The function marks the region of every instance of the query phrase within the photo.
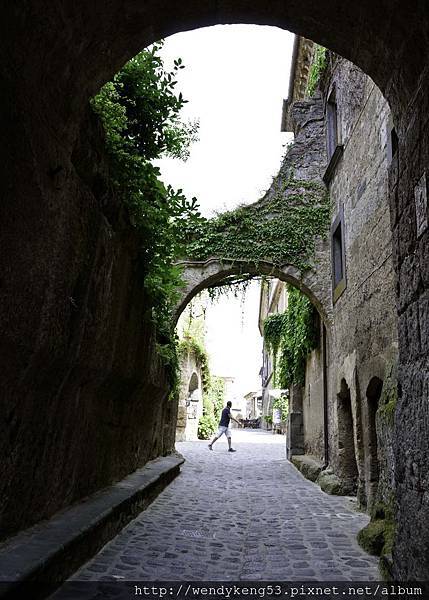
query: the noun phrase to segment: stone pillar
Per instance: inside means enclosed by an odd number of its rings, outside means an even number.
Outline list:
[[[295,455],[300,455],[304,454],[304,440],[303,417],[302,407],[303,399],[303,387],[298,385],[293,385],[290,390],[289,409],[287,436],[287,446],[286,450],[288,459]]]

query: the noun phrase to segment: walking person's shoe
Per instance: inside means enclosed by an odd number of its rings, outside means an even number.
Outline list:
[[[232,448],[228,448],[230,449],[227,451],[232,452],[236,452],[236,450]]]
[[[212,445],[210,444],[209,443],[208,447],[210,451],[213,451]]]

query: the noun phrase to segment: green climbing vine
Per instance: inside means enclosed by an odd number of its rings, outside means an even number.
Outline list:
[[[183,358],[187,354],[192,354],[194,357],[197,365],[201,371],[202,387],[203,393],[208,393],[210,386],[210,376],[208,356],[206,351],[202,344],[194,338],[186,335],[178,344],[178,350],[179,358]]]
[[[199,439],[209,439],[216,429],[224,403],[225,390],[224,387],[224,381],[221,377],[213,376],[210,372],[208,355],[204,346],[201,342],[191,335],[186,335],[178,344],[178,351],[179,361],[185,358],[188,354],[192,354],[197,364],[201,371],[201,377],[203,397],[203,412],[198,424],[198,435]]]
[[[285,264],[292,264],[303,270],[309,268],[316,235],[326,235],[329,226],[330,206],[329,198],[324,185],[317,182],[295,179],[291,174],[284,179],[279,175],[274,182],[270,191],[258,202],[223,213],[211,219],[202,219],[197,222],[189,222],[184,235],[184,249],[186,257],[190,257],[194,260],[205,260],[214,256],[222,259],[243,260],[257,264],[266,261],[278,266]]]
[[[326,59],[327,49],[319,45],[316,45],[311,66],[310,67],[306,91],[306,96],[309,97],[313,96],[315,93],[322,74],[326,67],[327,62]]]
[[[296,288],[288,285],[288,305],[286,311],[268,316],[264,323],[264,341],[268,350],[272,353],[274,365],[274,378],[276,383],[280,388],[289,389],[293,383],[303,384],[305,376],[305,360],[307,356],[318,344],[318,330],[316,326],[315,310],[309,299]]]
[[[210,438],[217,429],[221,411],[224,405],[225,397],[225,386],[224,381],[221,377],[212,376],[210,379],[210,384],[207,391],[203,396],[203,414],[198,425],[198,438],[206,440]]]
[[[154,160],[166,155],[185,160],[189,155],[189,147],[198,137],[198,121],[183,122],[179,115],[186,101],[181,94],[175,91],[177,73],[184,67],[180,58],[175,61],[171,72],[165,69],[159,53],[162,46],[161,42],[141,52],[124,66],[111,82],[107,82],[91,102],[91,107],[99,117],[104,128],[106,149],[109,161],[110,181],[113,189],[127,210],[129,220],[135,231],[139,246],[136,274],[144,285],[150,309],[146,315],[155,323],[158,342],[158,352],[167,368],[173,395],[177,391],[178,375],[178,361],[174,334],[171,318],[172,310],[179,296],[178,291],[182,284],[181,271],[174,263],[181,254],[182,229],[198,222],[200,217],[196,199],[189,200],[179,191],[161,182],[159,169],[153,164]]]
[[[280,410],[281,417],[282,421],[286,421],[289,411],[289,401],[288,396],[284,393],[282,393],[282,395],[274,401],[273,405],[273,409],[277,409]]]

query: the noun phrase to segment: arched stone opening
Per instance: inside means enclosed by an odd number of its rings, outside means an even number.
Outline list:
[[[198,389],[199,385],[198,375],[194,372],[193,372],[189,382],[188,390],[188,394],[189,398],[191,398],[193,393]]]
[[[230,261],[226,259],[213,258],[206,261],[184,261],[176,263],[183,268],[183,278],[185,285],[181,293],[181,297],[176,307],[175,316],[175,322],[192,298],[203,290],[211,287],[220,285],[232,275],[248,275],[255,278],[263,276],[272,277],[289,283],[304,293],[310,300],[317,310],[323,322],[329,327],[331,315],[331,305],[330,288],[326,284],[326,274],[311,270],[302,273],[295,267],[291,265],[285,265],[280,267],[268,262],[253,263],[243,260]]]
[[[341,379],[341,384],[340,391],[337,395],[338,432],[339,464],[339,468],[341,475],[344,491],[355,494],[357,490],[358,476],[358,470],[354,437],[355,435],[355,427],[350,389],[345,379]]]
[[[224,284],[231,285],[231,276],[239,276],[259,278],[263,276],[285,282],[298,289],[309,299],[315,309],[313,316],[317,340],[316,345],[305,359],[305,376],[307,387],[300,383],[292,385],[289,391],[289,407],[286,444],[288,458],[313,451],[327,466],[329,462],[329,437],[332,433],[329,426],[330,415],[329,398],[329,390],[332,364],[329,349],[332,334],[330,317],[331,313],[331,302],[329,280],[325,272],[310,269],[302,273],[291,265],[279,267],[267,262],[254,263],[242,260],[229,261],[213,258],[206,261],[184,261],[180,263],[183,268],[183,277],[186,284],[176,310],[176,320],[191,300],[200,292],[211,287],[219,287]],[[272,412],[272,404],[263,393],[264,416]],[[261,372],[263,391],[266,378],[264,374],[267,368],[265,351]],[[311,390],[311,408],[314,414],[305,414],[308,407],[304,407],[303,402],[304,395],[308,404],[310,397],[309,387]]]
[[[371,507],[376,496],[379,478],[378,446],[377,437],[377,432],[376,417],[379,406],[379,403],[383,387],[383,381],[379,378],[375,376],[370,381],[367,388],[366,393],[367,428],[366,435],[365,453],[366,457],[366,468],[365,470],[368,475],[367,496],[367,503]]]
[[[180,380],[177,404],[176,441],[191,441],[197,439],[199,417],[202,415],[202,397],[201,372],[199,363],[191,348],[180,357]]]
[[[3,384],[8,402],[19,408],[10,418],[35,424],[41,396],[50,405],[40,418],[45,422],[63,406],[89,405],[106,390],[98,381],[101,373],[127,389],[127,397],[132,398],[136,388],[130,382],[142,370],[140,363],[130,375],[131,354],[124,369],[119,356],[145,344],[128,344],[129,328],[122,327],[121,315],[130,307],[118,292],[117,303],[100,328],[124,332],[101,342],[99,334],[84,336],[85,327],[96,322],[83,303],[75,314],[69,303],[75,289],[95,301],[99,273],[108,269],[101,256],[120,252],[120,242],[113,248],[102,241],[109,237],[99,200],[77,172],[72,157],[88,98],[132,56],[151,41],[174,32],[217,23],[247,22],[281,26],[312,38],[355,62],[378,84],[388,98],[396,120],[400,146],[390,169],[390,187],[395,265],[398,276],[398,305],[400,313],[400,380],[396,442],[399,514],[398,578],[424,578],[428,571],[427,536],[415,537],[415,531],[427,531],[428,509],[421,501],[427,490],[428,456],[427,443],[421,435],[421,423],[427,422],[427,331],[416,332],[416,314],[425,315],[427,310],[429,232],[416,227],[416,197],[424,197],[424,174],[428,167],[428,60],[429,7],[424,3],[386,2],[378,1],[316,3],[312,0],[216,2],[165,2],[129,0],[104,3],[65,0],[59,4],[34,0],[23,7],[10,2],[3,10],[2,40],[12,40],[2,59],[2,129],[9,152],[2,164],[3,199],[1,271],[4,275],[1,316],[5,323],[2,351],[4,356]],[[113,280],[125,290],[132,278],[131,259]],[[8,462],[5,480],[8,491],[17,470],[14,459]],[[99,486],[129,469],[122,465],[99,480]],[[67,501],[62,494],[50,501],[50,513]],[[19,439],[33,440],[31,431],[20,428]],[[31,464],[31,451],[21,451],[15,455]],[[417,562],[408,550],[413,546],[421,560]],[[71,493],[71,501],[90,489]],[[160,414],[150,416],[151,425],[158,423]],[[94,359],[93,369],[88,368],[88,356]],[[87,469],[82,469],[77,480],[82,481]],[[113,404],[116,398],[108,396],[107,405]],[[43,485],[39,486],[37,496],[42,497]],[[411,509],[417,519],[406,517]],[[103,295],[96,298],[105,307]],[[137,453],[130,445],[130,457]],[[140,447],[138,439],[131,444]]]

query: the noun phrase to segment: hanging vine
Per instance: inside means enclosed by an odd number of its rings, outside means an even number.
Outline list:
[[[182,230],[184,238],[183,242],[184,256],[196,260],[206,260],[211,257],[233,260],[245,260],[256,265],[261,262],[269,262],[276,266],[291,264],[302,270],[310,269],[316,236],[326,236],[329,227],[330,209],[330,201],[324,184],[313,181],[295,179],[292,174],[285,175],[281,173],[277,177],[266,195],[258,202],[223,213],[212,219],[202,219],[196,222],[188,222],[187,227]]]
[[[288,285],[288,305],[286,311],[268,316],[264,323],[264,341],[268,350],[273,355],[273,374],[276,385],[284,389],[289,389],[292,384],[303,384],[305,377],[305,363],[307,355],[318,346],[318,333],[316,311],[309,299],[296,288]]]
[[[327,63],[326,59],[327,49],[324,47],[316,44],[312,62],[310,67],[306,90],[306,97],[312,97],[315,93],[317,89],[321,76],[325,69]]]

